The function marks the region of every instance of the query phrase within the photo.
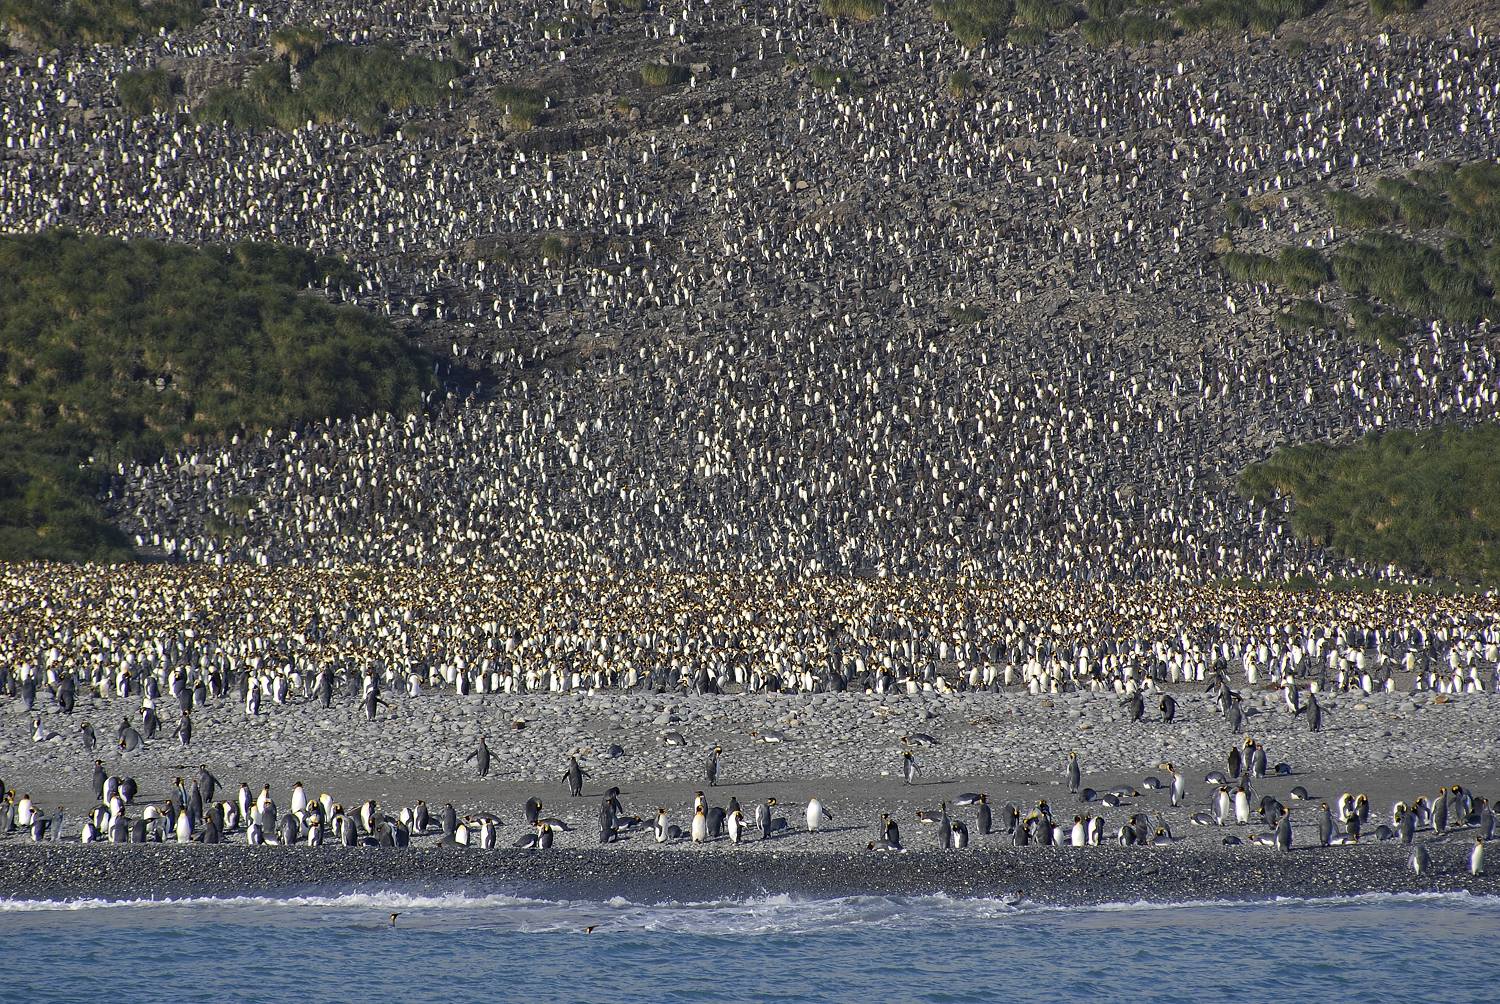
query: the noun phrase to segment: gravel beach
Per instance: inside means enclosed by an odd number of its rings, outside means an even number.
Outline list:
[[[352,710],[291,703],[253,720],[227,701],[204,708],[193,747],[162,741],[104,760],[108,772],[138,778],[138,805],[167,798],[173,778],[207,765],[224,785],[218,798],[231,798],[241,780],[286,804],[293,781],[349,806],[374,798],[389,813],[423,799],[435,810],[450,801],[461,815],[490,811],[501,818],[498,850],[438,848],[436,835],[414,837],[411,849],[244,847],[242,833],[221,847],[35,845],[19,834],[0,842],[0,895],[10,898],[138,898],[330,891],[373,885],[498,888],[554,897],[684,899],[781,894],[829,895],[942,893],[985,897],[1023,888],[1030,899],[1061,903],[1344,895],[1374,891],[1497,890],[1493,877],[1468,875],[1469,831],[1417,835],[1431,852],[1436,874],[1417,878],[1407,868],[1408,849],[1391,843],[1317,849],[1314,807],[1345,792],[1367,794],[1372,806],[1367,830],[1389,820],[1391,806],[1457,783],[1480,795],[1500,789],[1496,757],[1500,710],[1489,694],[1329,696],[1330,723],[1316,735],[1266,697],[1247,698],[1250,732],[1290,774],[1256,779],[1254,791],[1292,807],[1295,850],[1282,856],[1257,846],[1224,846],[1226,836],[1248,841],[1270,825],[1194,826],[1218,786],[1204,780],[1242,740],[1196,689],[1181,689],[1178,721],[1125,722],[1115,695],[1082,693],[1041,698],[1020,694],[732,696],[606,695],[393,698],[389,716],[372,724],[357,720]],[[686,830],[696,789],[719,807],[735,796],[747,810],[774,797],[789,826],[772,840],[654,843],[648,826],[631,830],[616,845],[597,846],[596,806],[606,787],[619,786],[625,812],[649,821],[659,807]],[[24,735],[25,715],[7,714],[0,723],[0,777],[46,812],[63,805],[71,822],[90,809],[93,759],[70,734],[39,743]],[[1104,817],[1106,843],[1133,813],[1144,813],[1177,839],[1165,847],[1014,848],[1005,834],[978,835],[973,808],[951,804],[966,792],[986,792],[997,816],[1007,802],[1025,812],[1045,800],[1060,824],[1081,813]],[[570,826],[550,852],[507,849],[524,832],[520,803],[533,796]],[[973,844],[966,851],[934,851],[934,832],[914,815],[944,803],[972,828]],[[1130,790],[1115,807],[1068,792],[1063,769],[1069,750],[1079,751],[1085,788]],[[866,852],[882,811],[897,818],[907,854]],[[1184,805],[1171,808],[1167,791],[1142,785],[1175,762],[1190,781]],[[106,728],[123,712],[123,702],[91,698],[74,711]],[[902,737],[930,736],[914,743],[921,775],[909,786],[900,777]],[[574,752],[587,773],[582,797],[569,798],[560,774]],[[806,833],[802,810],[817,796],[835,818],[819,833]],[[483,780],[464,759],[484,733],[495,759]],[[704,751],[716,743],[725,748],[718,786],[709,789],[703,776]],[[690,746],[663,746],[666,731],[682,732]],[[780,730],[782,742],[757,741],[767,728]],[[1297,785],[1308,790],[1309,801],[1291,799]],[[607,757],[612,742],[626,753]]]
[[[999,898],[1018,892],[1033,903],[1075,905],[1144,901],[1172,902],[1346,896],[1369,893],[1459,892],[1500,895],[1500,871],[1477,877],[1466,874],[1467,851],[1458,840],[1430,846],[1437,873],[1419,878],[1406,869],[1404,847],[1364,846],[1276,855],[1262,848],[991,848],[964,854],[924,851],[895,856],[833,852],[769,854],[662,854],[632,850],[567,850],[547,853],[424,851],[144,846],[139,847],[11,846],[0,852],[0,886],[10,898],[63,900],[85,898],[132,899],[248,895],[328,895],[355,890],[419,888],[429,893],[500,891],[547,898],[603,900],[618,896],[640,902],[683,902],[763,896],[943,895]]]

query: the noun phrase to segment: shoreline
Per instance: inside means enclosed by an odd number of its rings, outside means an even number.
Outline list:
[[[1124,902],[1169,903],[1337,898],[1380,893],[1464,892],[1500,896],[1500,869],[1478,877],[1468,874],[1468,841],[1426,841],[1435,872],[1418,878],[1406,867],[1408,849],[1393,844],[1324,849],[1303,848],[1279,855],[1261,848],[988,848],[972,852],[912,851],[897,855],[828,851],[793,851],[751,855],[670,853],[623,849],[458,851],[446,849],[329,848],[15,845],[0,848],[0,902],[124,901],[339,894],[397,888],[431,895],[501,893],[547,899],[681,903],[790,895],[803,898],[946,895],[955,898],[1001,898],[1019,891],[1027,903],[1058,906],[1093,906]]]

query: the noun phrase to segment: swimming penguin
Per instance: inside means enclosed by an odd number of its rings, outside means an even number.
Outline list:
[[[478,773],[481,778],[487,777],[490,768],[491,752],[487,745],[486,737],[481,736],[477,748],[466,757],[464,762],[475,761]]]
[[[584,773],[575,756],[570,755],[566,769],[563,776],[567,783],[570,796],[577,797],[582,795]]]
[[[831,813],[825,810],[818,798],[812,798],[808,803],[806,810],[806,824],[809,832],[816,832],[825,822],[832,822],[834,818]]]
[[[1070,752],[1066,770],[1069,792],[1075,794],[1079,792],[1081,785],[1081,771],[1077,752]]]
[[[708,786],[712,787],[716,785],[720,764],[720,758],[722,751],[721,747],[715,746],[710,752],[705,767],[705,773]]]
[[[903,760],[902,765],[902,771],[905,785],[913,785],[918,774],[918,770],[912,752],[905,749],[902,753]]]

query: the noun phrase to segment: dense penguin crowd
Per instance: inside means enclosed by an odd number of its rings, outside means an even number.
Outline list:
[[[1237,473],[1284,444],[1497,418],[1500,352],[1492,327],[1428,324],[1391,353],[1343,333],[1279,331],[1276,289],[1229,282],[1214,257],[1228,246],[1269,251],[1272,232],[1330,252],[1347,240],[1321,196],[1437,161],[1496,157],[1500,77],[1492,24],[1332,33],[1293,53],[1285,37],[1189,38],[1135,50],[1083,48],[1070,32],[1036,47],[961,48],[925,3],[891,5],[865,25],[825,17],[814,0],[212,2],[198,26],[123,45],[0,53],[0,231],[56,227],[197,244],[269,240],[349,259],[359,284],[318,291],[393,319],[453,377],[420,413],[337,416],[116,466],[100,498],[151,563],[119,565],[0,564],[0,870],[88,885],[124,860],[154,898],[176,864],[138,844],[271,846],[239,855],[254,881],[291,883],[297,862],[422,874],[559,860],[575,875],[627,872],[566,859],[593,845],[707,855],[782,848],[843,854],[828,874],[914,851],[973,852],[952,875],[1029,847],[1005,879],[1123,859],[1134,884],[1185,897],[1165,868],[1213,851],[1194,871],[1243,895],[1319,888],[1493,891],[1494,693],[1500,689],[1500,597],[1493,593],[1291,591],[1286,579],[1409,578],[1293,537],[1282,518],[1236,492]],[[209,86],[238,82],[272,54],[272,32],[305,21],[347,45],[383,44],[464,65],[440,107],[391,110],[388,130],[315,122],[291,131],[238,129],[187,114]],[[182,77],[183,108],[134,118],[118,107],[119,74],[153,65]],[[1318,857],[1318,887],[1236,858],[1249,846]],[[532,88],[543,111],[528,129],[505,116],[501,88]],[[237,866],[193,851],[193,881],[233,882]],[[680,65],[683,82],[651,88],[638,72],[648,60]]]
[[[1245,200],[1262,219],[1284,213],[1315,247],[1341,241],[1309,186],[1348,186],[1435,159],[1493,156],[1500,73],[1484,30],[1456,28],[1445,37],[1383,35],[1315,45],[1294,57],[1270,39],[1094,52],[1060,39],[1042,49],[962,50],[922,6],[856,26],[824,18],[813,4],[670,3],[584,18],[574,5],[474,3],[412,9],[407,5],[297,6],[294,14],[351,43],[384,40],[436,57],[457,36],[474,50],[450,108],[405,112],[386,136],[335,124],[264,133],[107,110],[116,73],[156,62],[221,75],[294,15],[282,5],[217,5],[198,28],[127,46],[8,58],[1,86],[0,219],[9,230],[57,225],[194,242],[266,238],[348,255],[365,279],[339,296],[420,325],[448,356],[489,372],[486,391],[452,397],[426,415],[354,417],[118,468],[109,504],[145,549],[191,562],[439,567],[536,563],[562,572],[600,567],[722,573],[1179,582],[1355,573],[1391,577],[1290,538],[1279,519],[1235,494],[1235,473],[1276,446],[1323,436],[1494,417],[1497,385],[1493,332],[1431,327],[1396,358],[1342,336],[1275,333],[1263,291],[1230,286],[1210,257],[1230,199]],[[491,90],[517,81],[536,84],[554,104],[553,118],[530,132],[502,136]],[[694,68],[690,83],[657,92],[635,81],[641,58],[660,55]],[[808,67],[838,67],[856,86],[820,90]],[[544,236],[561,240],[562,261],[534,253]],[[975,83],[960,94],[947,77],[961,67]]]

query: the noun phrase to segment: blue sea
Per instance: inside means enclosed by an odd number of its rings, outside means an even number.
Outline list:
[[[1500,899],[1455,894],[1366,896],[1340,900],[1058,908],[939,897],[812,899],[777,898],[660,904],[545,900],[513,896],[370,891],[336,896],[68,903],[0,901],[0,958],[6,959],[0,1001],[446,1001],[472,995],[479,999],[611,1002],[826,1000],[959,1002],[977,1000],[1287,1000],[1290,996],[1339,1001],[1492,1001],[1500,998],[1491,947],[1500,931]]]

